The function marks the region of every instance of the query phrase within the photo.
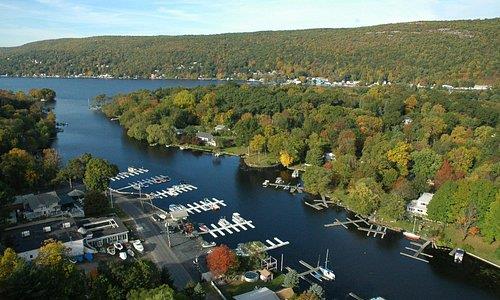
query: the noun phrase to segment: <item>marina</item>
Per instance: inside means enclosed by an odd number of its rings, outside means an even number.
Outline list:
[[[216,210],[220,209],[221,206],[225,207],[227,206],[224,201],[225,200],[220,200],[216,198],[212,198],[212,200],[205,198],[205,199],[198,202],[194,202],[189,204],[186,204],[186,211],[190,214],[200,213],[210,211]]]
[[[110,178],[111,181],[116,181],[124,179],[135,176],[149,172],[149,170],[147,169],[141,168],[137,168],[129,167],[127,171],[122,172],[118,173],[115,177]]]
[[[249,229],[254,229],[253,221],[244,219],[237,213],[233,213],[233,217],[231,221],[226,220],[223,216],[217,224],[211,224],[207,229],[209,230],[200,232],[200,234],[210,234],[212,237],[217,238],[221,236],[225,236],[227,234],[232,234],[238,232],[242,230],[245,231]]]

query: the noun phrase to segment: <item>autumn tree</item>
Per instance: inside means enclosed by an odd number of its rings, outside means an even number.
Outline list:
[[[238,264],[237,258],[234,252],[225,245],[223,245],[213,248],[212,252],[207,255],[207,263],[208,267],[212,273],[216,276],[224,275],[225,274],[232,269],[236,268]]]
[[[444,160],[439,170],[436,172],[435,179],[434,184],[435,182],[435,187],[438,188],[442,185],[447,181],[456,179],[453,169],[451,165],[448,161],[449,160]]]
[[[256,134],[249,143],[250,151],[260,153],[265,150],[266,138],[260,134]]]
[[[116,165],[111,164],[107,161],[103,159],[99,158],[92,158],[87,162],[86,169],[84,179],[84,183],[88,190],[99,191],[104,191],[109,187],[110,178],[114,176],[118,173],[118,169]]]
[[[281,151],[280,154],[280,161],[283,166],[288,167],[294,162],[294,158],[287,152],[285,151]]]
[[[425,179],[433,179],[437,172],[440,168],[442,164],[442,157],[429,148],[424,149],[419,151],[415,151],[411,153],[411,158],[414,163],[412,168],[412,172],[417,176],[421,177]]]
[[[331,181],[331,173],[323,167],[317,166],[308,166],[302,177],[304,182],[304,186],[307,190],[309,192],[313,194],[321,194],[323,195],[328,192]]]
[[[379,207],[383,193],[381,186],[372,178],[362,178],[355,183],[349,187],[348,192],[347,203],[351,209],[360,213],[364,215],[369,215],[375,211]]]
[[[402,141],[397,143],[395,147],[387,152],[387,157],[389,161],[396,163],[397,166],[399,170],[401,176],[407,176],[408,174],[408,164],[410,160],[410,156],[411,146],[409,143],[403,142]]]

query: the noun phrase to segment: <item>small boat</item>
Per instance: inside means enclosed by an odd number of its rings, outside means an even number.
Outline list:
[[[120,242],[116,242],[113,244],[114,248],[115,248],[120,251],[121,250],[123,249],[123,246]]]
[[[415,234],[416,224],[416,218],[414,218],[413,232],[404,231],[403,234],[406,239],[414,241],[418,241],[420,239],[420,235]]]
[[[157,184],[159,184],[165,182],[161,179],[159,178],[158,178],[153,181]]]
[[[457,263],[462,263],[464,257],[465,251],[463,249],[457,248],[454,255],[454,262]]]
[[[133,242],[132,245],[136,251],[139,251],[137,252],[142,253],[144,250],[144,246],[143,246],[141,241],[139,240],[137,240]]]
[[[110,120],[112,121],[116,121],[120,119],[117,117],[112,118]]]
[[[204,241],[203,243],[202,241],[202,245],[201,243],[202,248],[208,248],[215,247],[216,245],[216,243],[214,242],[209,243],[209,242]]]
[[[110,245],[112,246],[107,247],[106,252],[111,255],[115,255],[116,251],[116,247],[115,249],[114,245]]]
[[[135,167],[131,166],[130,165],[127,169],[128,172],[131,173],[137,171],[137,169]]]
[[[292,178],[298,178],[299,177],[299,173],[298,169],[295,169],[292,174]]]
[[[267,187],[269,184],[269,180],[266,180],[261,184],[265,187]]]
[[[211,209],[215,211],[215,210],[219,210],[220,208],[220,206],[218,204],[214,203],[211,204]]]
[[[134,257],[135,255],[135,254],[132,249],[129,249],[126,251],[129,256]]]
[[[184,146],[179,146],[179,149],[182,150],[186,149],[186,147]]]
[[[68,260],[70,263],[75,264],[77,263],[77,260],[75,258],[69,257]]]
[[[230,225],[229,221],[227,221],[225,217],[221,217],[218,222],[218,225],[223,226],[225,226]]]
[[[284,182],[284,181],[281,177],[277,177],[275,181],[276,184],[283,184]]]
[[[241,217],[239,213],[233,213],[232,216],[232,221],[236,223],[242,223],[246,221],[246,220]]]
[[[203,232],[208,232],[209,230],[208,226],[207,226],[204,224],[203,224],[199,226],[200,231]]]
[[[120,252],[119,255],[120,259],[125,260],[126,260],[127,257],[127,253],[125,252]]]
[[[218,152],[217,152],[213,155],[216,157],[218,157],[222,154]]]
[[[317,272],[312,272],[311,275],[312,276],[318,280],[318,281],[322,282],[322,276],[319,272],[315,271]]]
[[[153,147],[158,145],[158,143],[153,143],[149,144],[149,146]]]

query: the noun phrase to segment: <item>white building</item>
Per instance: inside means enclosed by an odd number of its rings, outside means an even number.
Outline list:
[[[272,291],[268,288],[266,287],[262,287],[264,288],[255,289],[249,292],[232,297],[236,300],[277,300],[281,299],[276,295],[276,293]]]
[[[90,218],[77,221],[78,231],[83,234],[86,244],[96,248],[104,247],[115,242],[128,242],[128,235],[129,231],[118,217],[102,217],[100,218]]]
[[[411,213],[411,214],[423,216],[427,216],[427,207],[434,195],[435,194],[429,193],[423,193],[418,199],[414,200],[411,201],[407,206],[407,212]]]
[[[215,147],[216,146],[216,142],[214,137],[212,134],[203,132],[198,132],[196,135],[197,138],[201,141],[208,145]]]
[[[28,261],[34,260],[38,256],[39,248],[43,245],[44,241],[51,239],[62,242],[64,246],[68,249],[68,256],[72,257],[84,255],[84,238],[78,231],[74,220],[70,218],[66,219],[56,218],[51,218],[7,228],[3,233],[3,242],[5,246],[13,249],[21,257]]]
[[[32,194],[28,194],[15,197],[15,202],[13,204],[22,205],[23,209],[23,214],[26,219],[30,221],[37,218],[44,217],[58,216],[62,214],[60,199],[54,190],[51,192],[36,195]]]

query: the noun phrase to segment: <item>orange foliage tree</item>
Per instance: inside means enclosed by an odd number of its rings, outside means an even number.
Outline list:
[[[216,276],[225,274],[229,269],[237,267],[238,262],[235,254],[229,247],[225,245],[220,245],[222,246],[215,247],[212,252],[208,254],[207,259],[207,264],[210,271]]]

